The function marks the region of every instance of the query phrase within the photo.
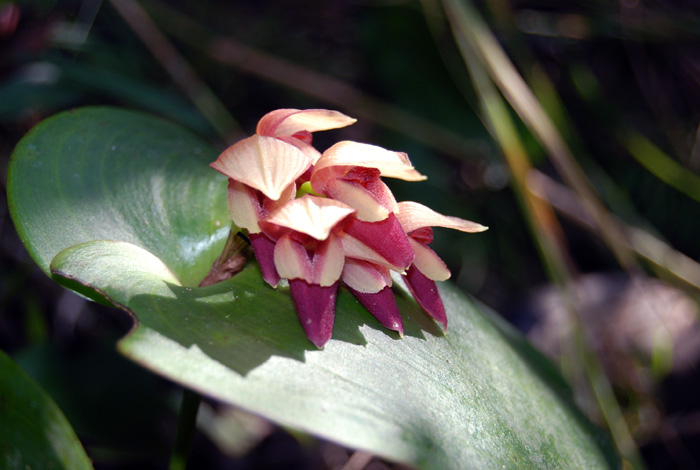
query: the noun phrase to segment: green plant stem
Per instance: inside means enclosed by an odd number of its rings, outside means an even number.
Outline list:
[[[204,279],[200,282],[199,287],[203,287],[215,284],[233,276],[242,270],[248,258],[243,253],[250,244],[238,235],[238,228],[233,222],[226,242],[221,254],[215,261],[210,271]]]
[[[176,438],[171,456],[169,470],[184,470],[186,467],[192,440],[195,431],[196,419],[201,399],[201,395],[188,389],[184,389],[179,413]]]

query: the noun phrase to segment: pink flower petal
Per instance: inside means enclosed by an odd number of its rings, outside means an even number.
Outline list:
[[[351,258],[368,261],[368,262],[384,266],[392,270],[399,272],[403,272],[407,268],[394,265],[371,248],[362,242],[344,232],[340,232],[338,235],[342,243],[344,252],[347,258]]]
[[[325,240],[336,225],[348,216],[357,211],[351,207],[337,201],[310,195],[306,195],[287,203],[273,212],[260,223],[261,228],[276,237],[286,231],[291,230],[306,234],[318,240]]]
[[[343,233],[339,234],[347,257],[362,259],[384,265],[393,270],[402,272],[410,266],[414,259],[414,254],[408,239],[394,214],[390,213],[386,220],[375,222],[364,222],[354,219],[343,229]]]
[[[433,229],[430,227],[421,227],[421,228],[414,230],[410,232],[409,238],[419,242],[425,245],[429,245],[433,242],[434,236]]]
[[[321,153],[315,148],[310,144],[310,133],[309,136],[309,142],[296,137],[297,133],[295,136],[286,137],[277,137],[281,140],[294,146],[300,150],[309,157],[311,158],[311,165],[315,164],[317,160],[321,157]]]
[[[363,293],[350,288],[349,289],[362,305],[384,326],[388,329],[397,331],[402,338],[404,332],[401,315],[396,304],[394,295],[390,287],[387,286],[377,293]]]
[[[358,210],[356,216],[360,220],[370,222],[374,222],[384,220],[397,207],[395,201],[389,201],[389,208],[377,201],[373,194],[360,185],[355,183],[344,181],[340,179],[333,179],[328,182],[325,189],[325,194],[334,200],[342,202]],[[387,187],[387,192],[392,200],[393,196]]]
[[[229,178],[228,195],[228,201],[229,209],[233,222],[239,227],[247,229],[250,234],[261,232],[258,221],[261,217],[262,210],[259,199],[256,195],[256,190],[239,182]]]
[[[287,204],[291,201],[295,199],[297,188],[295,183],[293,182],[283,190],[279,198],[275,200],[265,197],[261,197],[262,203],[262,211],[261,215],[263,219],[273,212]]]
[[[346,258],[342,273],[342,280],[347,286],[356,291],[362,293],[376,293],[387,287],[392,285],[391,277],[388,269],[384,266],[371,263],[366,261],[350,258]]]
[[[421,273],[429,279],[435,281],[444,281],[450,278],[451,274],[448,268],[439,256],[431,249],[425,245],[409,237],[409,241],[415,254],[415,258],[413,264]]]
[[[292,234],[286,234],[279,239],[275,245],[274,254],[274,264],[281,278],[290,279],[303,279],[308,282],[311,282],[313,275],[313,269],[311,260],[308,253],[303,245],[297,241],[293,239]]]
[[[275,200],[279,199],[286,188],[308,169],[312,162],[311,158],[294,146],[273,137],[255,135],[242,140],[225,150],[210,166],[225,175],[233,179],[259,190],[269,198]]]
[[[302,279],[311,284],[315,284],[325,287],[336,284],[342,273],[344,261],[344,254],[342,245],[337,236],[331,234],[328,239],[318,244],[312,255],[303,244],[296,240],[292,233],[288,233],[280,238],[277,242],[274,251],[274,264],[280,276],[286,279]]]
[[[441,298],[435,282],[427,278],[418,270],[416,266],[411,266],[403,277],[411,293],[417,302],[426,313],[435,320],[442,325],[443,330],[447,330],[447,318]]]
[[[239,227],[247,229],[249,233],[257,233],[261,231],[258,222],[272,212],[294,198],[296,191],[296,186],[293,182],[283,191],[279,199],[275,201],[263,196],[261,192],[242,183],[229,178],[228,197],[229,210],[233,221]]]
[[[313,259],[314,267],[314,275],[313,282],[322,286],[327,286],[337,282],[341,276],[345,260],[345,257],[342,243],[336,235],[331,234],[327,240],[322,243],[316,248]]]
[[[325,287],[308,283],[301,279],[293,279],[289,281],[291,292],[299,320],[309,340],[319,348],[323,348],[332,335],[335,311],[335,305],[338,283]]]
[[[290,109],[280,109],[271,112],[262,117],[258,123],[256,133],[262,135],[279,137],[284,136],[291,136],[302,131],[313,132],[333,129],[345,127],[356,122],[356,119],[351,118],[337,111],[321,109],[310,109],[306,110]]]
[[[398,203],[399,210],[398,215],[399,220],[407,234],[415,230],[424,227],[444,227],[472,233],[484,231],[489,228],[480,224],[455,217],[442,215],[423,205],[415,202],[408,201]]]
[[[346,166],[350,167],[359,166],[369,168],[376,168],[380,170],[382,176],[403,179],[409,181],[421,181],[427,178],[414,169],[406,153],[391,151],[377,146],[349,141],[342,141],[326,150],[316,164],[312,178],[312,185],[315,185],[314,178],[324,178],[323,173],[327,169],[336,166]]]
[[[274,258],[275,242],[262,233],[249,233],[249,238],[253,251],[262,273],[263,280],[264,280],[273,287],[277,287],[280,280],[280,277],[275,266]]]

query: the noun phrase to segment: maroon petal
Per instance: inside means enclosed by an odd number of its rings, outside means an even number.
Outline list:
[[[362,293],[351,288],[347,287],[359,301],[382,325],[391,330],[397,331],[403,338],[403,326],[402,319],[395,300],[392,290],[390,286],[386,286],[377,293]]]
[[[412,295],[425,312],[443,326],[443,330],[447,330],[447,319],[443,303],[437,288],[436,283],[428,278],[419,271],[415,266],[411,266],[403,277]]]
[[[322,348],[332,335],[335,311],[335,305],[338,283],[327,287],[311,284],[301,279],[289,279],[291,293],[295,304],[299,320],[309,340],[319,348]]]
[[[405,269],[409,267],[414,259],[414,252],[402,227],[394,214],[391,212],[385,220],[377,222],[365,222],[355,219],[344,229],[345,232],[369,247],[394,266]]]
[[[248,235],[257,261],[261,269],[263,279],[269,284],[275,288],[280,281],[280,277],[275,266],[274,259],[274,254],[275,242],[271,239],[261,232],[262,233],[252,233]]]

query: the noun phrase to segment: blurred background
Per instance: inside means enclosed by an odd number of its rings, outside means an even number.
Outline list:
[[[700,264],[700,4],[690,0],[549,1],[542,0],[226,1],[43,0],[0,2],[0,182],[5,189],[7,165],[15,145],[36,123],[57,112],[86,105],[108,105],[141,110],[182,124],[221,149],[254,131],[258,118],[276,108],[330,108],[359,119],[354,126],[313,136],[319,150],[345,138],[407,152],[416,168],[430,178],[420,185],[389,182],[399,200],[416,200],[439,211],[489,225],[487,235],[475,237],[437,228],[434,248],[451,268],[454,283],[507,318],[558,365],[573,388],[577,403],[597,425],[609,429],[626,463],[639,468],[700,468],[700,329],[698,325]],[[97,468],[165,468],[172,443],[180,389],[117,356],[113,344],[130,329],[130,320],[119,311],[101,308],[60,288],[39,271],[17,238],[2,190],[0,209],[0,348],[10,353],[51,395],[70,420]],[[353,451],[284,429],[236,410],[209,401],[202,406],[191,468],[342,468]],[[398,468],[374,459],[367,468]]]

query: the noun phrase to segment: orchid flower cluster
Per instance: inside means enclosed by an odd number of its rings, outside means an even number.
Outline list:
[[[308,110],[280,109],[266,114],[258,123],[255,135],[244,139],[226,149],[210,166],[229,178],[228,201],[233,223],[246,230],[264,280],[275,288],[282,279],[287,279],[300,322],[309,340],[321,349],[332,335],[337,289],[341,281],[359,301],[382,325],[403,335],[403,323],[393,295],[390,271],[400,273],[414,298],[426,313],[446,329],[447,317],[436,284],[451,277],[445,264],[429,246],[433,239],[432,227],[445,227],[467,232],[479,232],[487,229],[480,224],[440,214],[416,202],[398,202],[380,177],[389,177],[418,182],[427,178],[415,170],[406,154],[367,144],[345,141],[337,143],[321,153],[311,145],[313,132],[341,128],[357,121],[337,111],[314,109]]]

